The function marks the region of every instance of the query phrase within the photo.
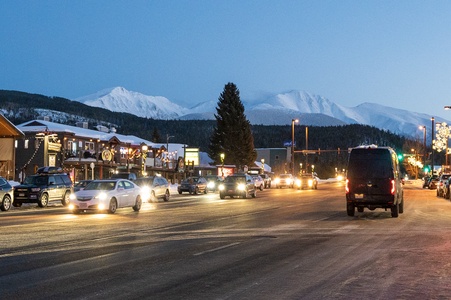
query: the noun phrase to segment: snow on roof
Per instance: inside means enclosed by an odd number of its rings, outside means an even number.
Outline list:
[[[132,145],[139,145],[143,143],[149,145],[153,147],[157,147],[158,145],[150,141],[137,137],[133,135],[125,135],[119,134],[115,132],[105,132],[73,126],[41,120],[33,120],[21,124],[16,127],[25,132],[36,132],[36,133],[45,131],[59,133],[69,133],[79,137],[91,138],[100,140],[105,141],[109,140],[114,137],[115,137],[120,141],[124,143],[128,143]]]

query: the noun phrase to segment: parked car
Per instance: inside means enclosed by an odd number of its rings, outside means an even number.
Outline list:
[[[440,197],[443,197],[444,193],[444,189],[445,183],[451,175],[451,174],[444,173],[440,175],[436,186],[436,195]]]
[[[77,182],[74,185],[74,192],[81,190],[83,190],[86,186],[88,184],[93,180],[81,180]]]
[[[299,178],[296,179],[296,185],[298,189],[317,189],[318,182],[318,178],[315,173],[302,173]]]
[[[429,178],[428,185],[428,189],[436,189],[437,187],[438,182],[439,178],[439,176],[435,174],[433,175]]]
[[[215,175],[208,175],[205,177],[207,181],[207,192],[211,191],[212,192],[216,192],[218,189],[219,184],[222,183],[223,180],[221,176]]]
[[[23,183],[14,187],[14,197],[13,206],[18,207],[22,206],[23,203],[37,203],[39,207],[46,207],[50,201],[58,200],[65,206],[69,204],[69,197],[73,190],[73,184],[68,174],[63,173],[61,169],[52,167],[44,167],[38,169],[37,174],[28,176],[25,179]]]
[[[138,178],[133,182],[137,185],[141,187],[141,197],[143,202],[156,201],[159,199],[163,199],[165,201],[169,201],[170,197],[170,185],[166,178],[159,176],[150,176],[148,177],[142,177]]]
[[[264,182],[264,188],[271,188],[271,178],[269,174],[261,174],[260,176],[263,178]]]
[[[257,190],[258,188],[261,191],[263,191],[264,187],[264,182],[263,178],[259,175],[251,175],[254,181],[254,184]]]
[[[13,191],[13,187],[11,185],[5,178],[1,177],[0,178],[0,210],[4,211],[8,211],[10,209],[13,202],[14,195]]]
[[[114,214],[118,208],[128,207],[132,207],[134,211],[140,211],[142,203],[141,194],[141,188],[130,180],[126,179],[104,179],[102,180],[95,180],[90,183],[82,190],[71,194],[69,208],[73,213],[77,213],[89,211],[107,211],[112,214]]]
[[[276,188],[280,188],[285,187],[293,188],[294,184],[294,176],[293,178],[292,174],[280,174],[275,180]]]
[[[246,174],[234,174],[226,177],[223,182],[219,187],[219,191],[220,199],[224,199],[227,195],[232,198],[235,197],[248,198],[249,194],[254,198],[256,197],[257,193],[253,179],[250,175]]]
[[[199,176],[199,177],[195,176],[193,177],[189,177],[181,182],[181,184],[179,184],[177,189],[179,194],[182,194],[183,192],[187,192],[191,194],[207,193],[207,180],[203,177]]]
[[[352,148],[349,155],[346,184],[345,188],[346,196],[346,204],[348,216],[354,216],[356,207],[359,212],[363,212],[365,207],[371,210],[378,208],[391,209],[391,217],[398,217],[399,213],[403,213],[403,205],[404,207],[402,177],[400,171],[400,167],[396,153],[393,149],[388,147],[366,146],[360,146],[362,147]]]
[[[451,186],[450,185],[451,175],[446,181],[445,179],[443,190],[443,197],[446,199],[450,199]]]

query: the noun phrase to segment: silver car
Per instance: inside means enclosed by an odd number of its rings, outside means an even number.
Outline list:
[[[134,183],[141,187],[142,192],[141,195],[143,202],[156,201],[159,199],[163,199],[165,201],[169,201],[170,197],[170,185],[166,178],[159,176],[150,176],[148,177],[142,177],[135,179]]]
[[[10,209],[13,202],[13,188],[5,178],[1,177],[0,178],[0,210],[4,211],[8,211]]]
[[[105,180],[95,180],[91,182],[83,189],[70,195],[70,200],[69,209],[74,213],[78,213],[84,211],[107,211],[112,214],[115,213],[118,208],[127,207],[132,207],[134,211],[140,211],[142,203],[141,196],[141,188],[128,179],[107,179]]]

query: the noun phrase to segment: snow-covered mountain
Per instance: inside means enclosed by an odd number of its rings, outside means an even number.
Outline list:
[[[122,87],[114,87],[116,88],[105,89],[96,93],[75,99],[75,100],[90,106],[104,108],[116,112],[124,112],[133,114],[142,117],[158,119],[175,119],[182,115],[189,113],[189,110],[169,101],[167,98],[160,96],[148,96],[137,92],[129,91]]]
[[[394,108],[372,103],[364,103],[354,107],[341,106],[326,98],[301,91],[291,91],[285,93],[275,94],[263,99],[251,102],[243,101],[246,116],[251,124],[272,125],[290,125],[293,118],[298,118],[303,125],[316,126],[336,126],[348,124],[362,124],[372,126],[399,134],[414,136],[422,136],[422,132],[418,128],[420,124],[428,126],[431,122],[429,115]],[[213,119],[216,112],[217,101],[211,101],[200,103],[190,109],[182,107],[161,96],[149,96],[127,90],[122,87],[110,88],[91,95],[74,99],[87,105],[104,108],[118,112],[125,112],[139,116],[158,119]],[[437,117],[435,122],[445,122],[446,120]]]

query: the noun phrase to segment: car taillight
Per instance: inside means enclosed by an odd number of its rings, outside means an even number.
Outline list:
[[[391,190],[391,194],[394,195],[396,190],[395,180],[391,180],[392,187]]]
[[[349,179],[346,179],[345,190],[348,195],[349,192]]]

